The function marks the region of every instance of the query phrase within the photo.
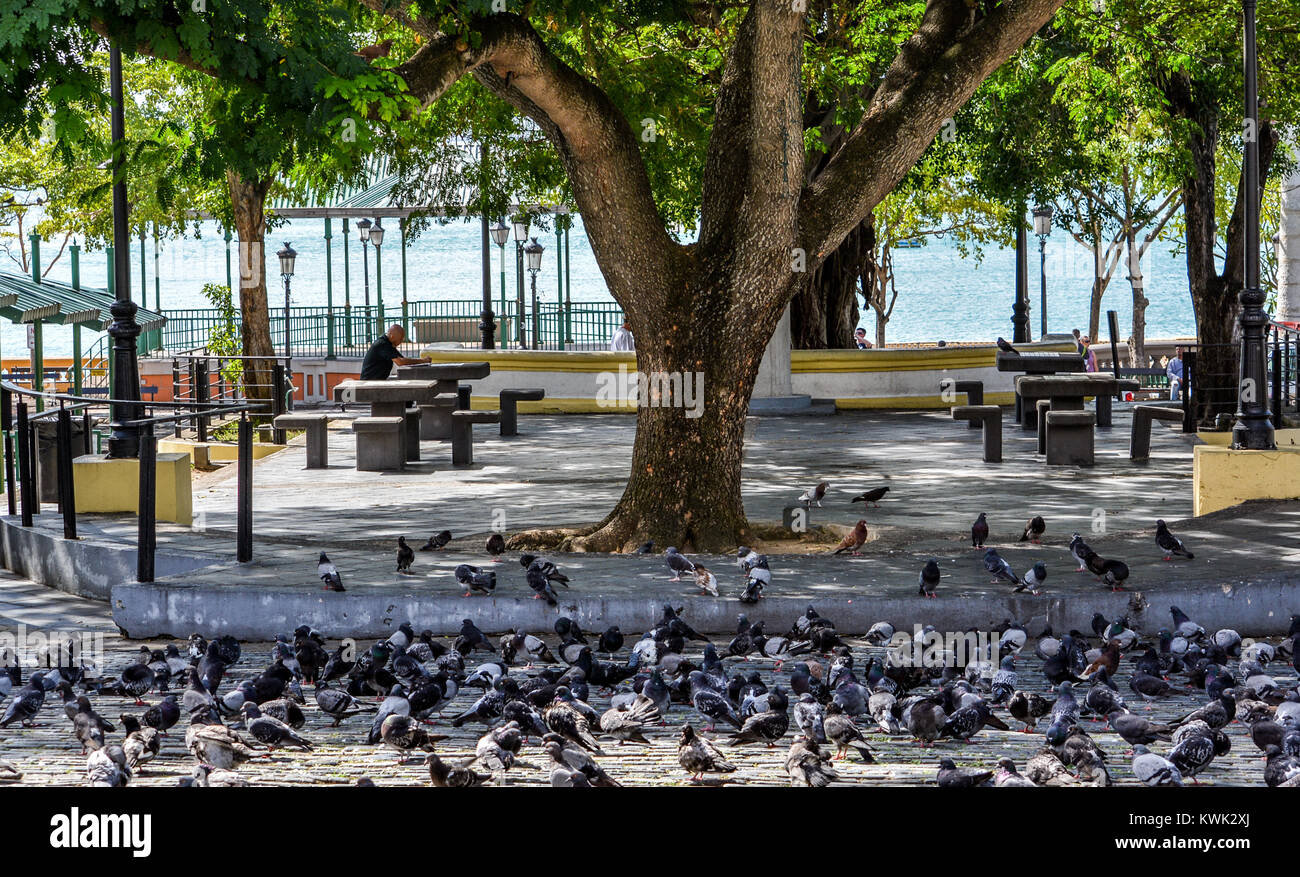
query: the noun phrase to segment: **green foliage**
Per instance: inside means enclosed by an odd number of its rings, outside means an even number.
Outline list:
[[[219,313],[219,322],[211,331],[206,345],[209,352],[215,356],[236,357],[242,354],[242,342],[239,325],[239,311],[234,304],[231,289],[224,285],[210,283],[205,285],[201,291],[203,295]],[[227,382],[237,385],[243,378],[243,362],[233,358],[222,365],[222,376]]]

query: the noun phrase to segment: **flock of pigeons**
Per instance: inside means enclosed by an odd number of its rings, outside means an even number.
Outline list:
[[[1110,785],[1114,751],[1109,752],[1085,730],[1085,722],[1104,723],[1134,748],[1128,754],[1132,775],[1147,785],[1179,785],[1207,772],[1233,745],[1223,729],[1239,720],[1264,758],[1263,781],[1270,786],[1300,786],[1300,693],[1267,673],[1266,665],[1283,660],[1300,669],[1300,616],[1292,616],[1291,634],[1279,644],[1244,642],[1234,630],[1207,631],[1173,606],[1170,625],[1148,642],[1121,618],[1093,617],[1092,634],[1043,632],[1033,641],[1020,623],[1000,624],[997,652],[965,659],[951,654],[927,668],[897,660],[894,626],[875,623],[856,649],[811,605],[781,634],[740,614],[735,635],[723,646],[696,631],[667,604],[655,626],[630,643],[616,625],[595,636],[567,617],[556,619],[554,641],[517,630],[492,640],[468,618],[449,642],[403,622],[390,636],[365,648],[346,640],[333,646],[306,625],[276,639],[262,668],[250,673],[241,643],[229,637],[140,649],[139,657],[113,678],[57,654],[25,678],[14,654],[2,655],[0,742],[62,707],[72,744],[82,747],[88,785],[123,786],[171,748],[178,724],[194,767],[182,786],[248,785],[239,767],[285,749],[310,759],[321,744],[312,729],[349,723],[368,744],[396,750],[405,764],[415,755],[436,787],[501,783],[523,771],[546,771],[552,786],[620,785],[617,763],[602,760],[617,746],[663,746],[655,738],[671,720],[683,777],[735,774],[741,746],[788,747],[782,767],[793,785],[825,786],[839,779],[836,761],[851,757],[870,764],[883,760],[881,740],[927,747],[944,740],[971,742],[987,728],[1030,732],[1045,724],[1043,746],[1021,767],[1004,757],[995,769],[959,768],[949,756],[938,760],[938,786]],[[454,727],[483,726],[472,757],[452,760],[437,753],[442,720]],[[1205,704],[1169,721],[1157,723],[1142,714],[1180,688],[1204,693]],[[99,712],[108,696],[135,700],[112,722]],[[1115,684],[1123,661],[1132,664],[1125,694]],[[0,779],[18,779],[21,768],[0,760]],[[1030,653],[1042,662],[1033,679],[1021,678]],[[604,690],[611,705],[601,712],[590,704],[592,693]],[[776,662],[767,678],[749,662],[756,657]],[[1145,704],[1135,712],[1125,698]]]

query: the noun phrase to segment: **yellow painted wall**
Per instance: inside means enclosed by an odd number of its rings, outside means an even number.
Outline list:
[[[76,508],[77,513],[137,512],[139,491],[139,461],[134,459],[109,459],[104,455],[87,455],[74,459],[73,468]],[[165,453],[160,451],[157,456],[157,479],[155,512],[158,519],[190,526],[193,521],[190,456],[185,453]]]
[[[1287,499],[1300,498],[1300,448],[1281,447],[1275,451],[1243,451],[1212,445],[1199,445],[1194,448],[1193,476],[1194,514],[1199,516],[1255,499]]]
[[[1275,431],[1275,443],[1280,448],[1292,447],[1300,449],[1300,429],[1283,429]],[[1208,444],[1227,448],[1231,443],[1231,432],[1222,431],[1208,432],[1202,431],[1197,433],[1197,437]]]
[[[209,461],[232,462],[237,460],[237,445],[229,443],[207,442]],[[194,458],[192,451],[197,442],[177,439],[160,439],[158,443],[159,452],[182,453]],[[252,445],[253,458],[258,460],[284,449],[285,446],[257,442]]]

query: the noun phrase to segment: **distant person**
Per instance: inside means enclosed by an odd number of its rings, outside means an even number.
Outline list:
[[[1083,356],[1086,352],[1086,347],[1081,337],[1081,329],[1075,328],[1072,333],[1075,339],[1078,353]]]
[[[1185,364],[1183,360],[1183,348],[1177,348],[1175,356],[1168,361],[1166,371],[1170,384],[1170,401],[1179,401],[1181,397],[1181,390],[1185,382]]]
[[[947,345],[945,340],[941,339],[937,343],[937,348],[945,348]]]
[[[631,327],[630,319],[625,315],[619,328],[617,328],[613,334],[610,345],[610,351],[635,351],[635,342]]]
[[[872,349],[873,345],[867,339],[865,327],[858,327],[855,331],[855,344],[858,349]]]
[[[364,357],[360,374],[360,380],[386,380],[390,375],[394,364],[399,365],[420,364],[423,360],[402,357],[398,347],[405,339],[405,333],[401,324],[392,324],[384,335],[380,336],[368,349]]]
[[[1094,373],[1097,372],[1097,362],[1095,353],[1091,348],[1091,341],[1089,336],[1083,335],[1080,340],[1080,344],[1082,348],[1081,353],[1085,356],[1084,364],[1086,372]]]

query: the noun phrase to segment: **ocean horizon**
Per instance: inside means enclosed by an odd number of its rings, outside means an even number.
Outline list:
[[[888,343],[987,341],[1012,334],[1015,250],[987,247],[981,259],[963,257],[952,239],[930,239],[921,247],[895,250],[894,261],[898,298],[885,335]],[[139,238],[132,243],[131,262],[133,299],[151,309],[208,308],[201,291],[204,284],[226,282],[226,246],[216,222],[205,222],[185,237],[162,241],[156,271],[152,239],[145,246],[145,299],[142,303]],[[480,227],[476,220],[431,226],[407,244],[406,292],[408,300],[477,300],[481,295]],[[1146,286],[1148,338],[1192,337],[1196,334],[1184,260],[1171,241],[1152,244],[1142,264]],[[1047,242],[1046,269],[1049,332],[1087,331],[1089,294],[1092,283],[1091,253],[1058,228]],[[294,306],[326,305],[324,221],[298,219],[273,230],[266,239],[270,308],[282,307],[283,299],[275,253],[287,240],[298,253],[291,294]],[[571,295],[573,302],[612,302],[578,216],[570,237]],[[1105,310],[1116,309],[1122,341],[1131,331],[1131,290],[1121,263],[1103,298],[1100,335],[1107,339]],[[384,303],[390,309],[402,301],[401,255],[395,219],[382,246]],[[537,235],[546,250],[538,280],[539,300],[550,304],[558,299],[556,243],[554,232]],[[84,286],[106,286],[106,254],[101,250],[81,253],[81,279]],[[335,307],[342,307],[344,260],[341,221],[333,221],[332,260]],[[0,353],[9,358],[26,355],[26,328],[6,322],[0,325]],[[71,327],[47,325],[44,332],[45,356],[68,356],[71,352]],[[348,249],[352,304],[362,302],[362,258],[353,227]],[[1039,264],[1036,241],[1031,239],[1030,274],[1031,332],[1039,334]],[[493,300],[499,302],[500,249],[491,244]],[[68,282],[72,273],[66,251],[46,276]],[[511,244],[506,244],[508,297],[515,297]],[[868,309],[860,321],[875,342],[874,314]],[[375,299],[375,250],[370,248],[371,298]],[[231,267],[238,283],[237,244],[231,243]],[[58,247],[47,240],[41,250],[47,260]],[[83,331],[83,348],[88,348],[99,335]],[[4,271],[20,273],[20,266],[10,257]]]

